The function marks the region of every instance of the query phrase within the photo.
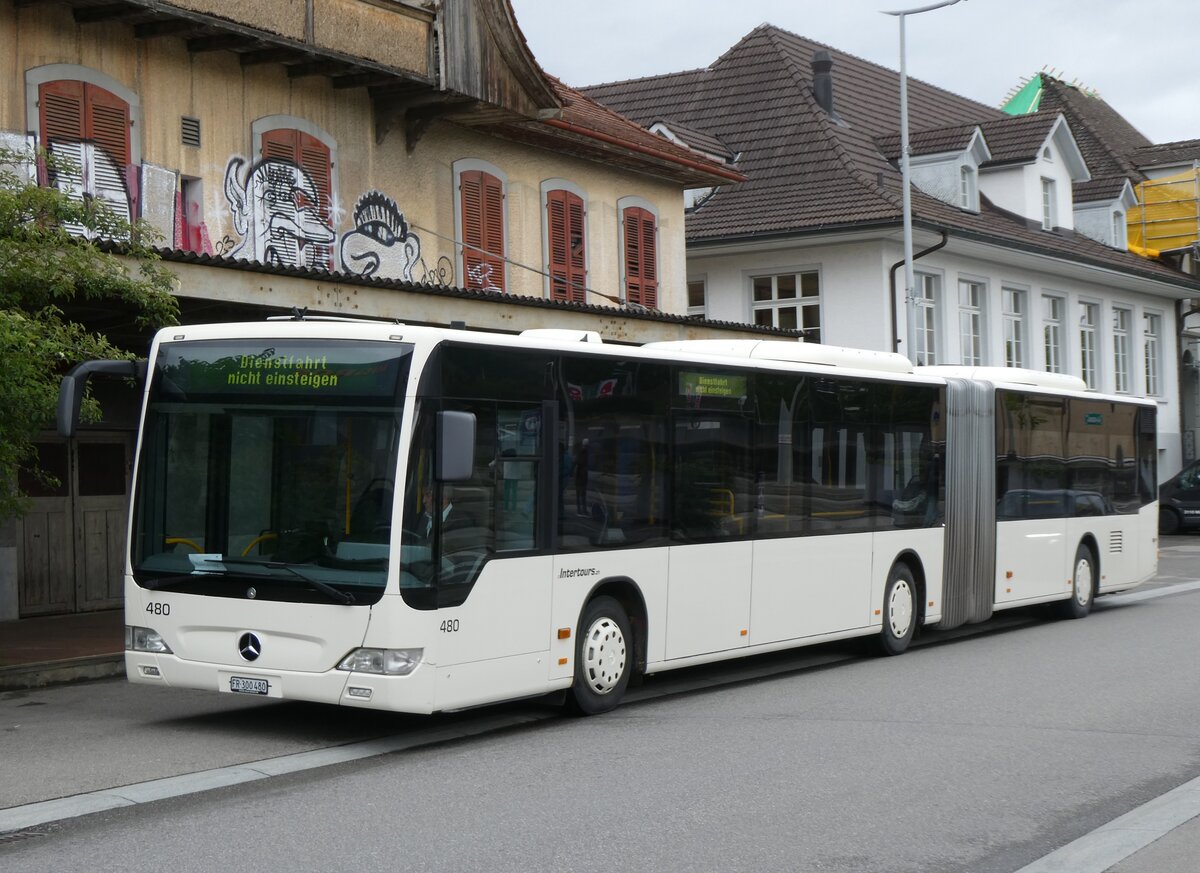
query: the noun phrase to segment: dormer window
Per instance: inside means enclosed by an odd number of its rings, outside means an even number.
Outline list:
[[[1115,248],[1123,250],[1127,248],[1127,235],[1125,215],[1119,211],[1115,211],[1112,216],[1113,244]]]
[[[960,206],[964,209],[974,211],[978,210],[977,201],[977,190],[975,169],[965,165],[960,168]]]
[[[1042,155],[1043,159],[1048,162],[1052,162],[1053,159],[1051,150],[1048,146],[1043,149]]]
[[[1041,178],[1042,198],[1042,230],[1053,230],[1057,223],[1057,209],[1055,181],[1051,179]]]

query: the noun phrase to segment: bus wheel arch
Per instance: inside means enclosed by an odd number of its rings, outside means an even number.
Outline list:
[[[647,654],[648,618],[645,600],[640,588],[632,579],[623,576],[607,577],[596,583],[583,601],[585,606],[594,599],[601,596],[611,597],[621,605],[631,625],[633,650],[633,675],[639,675],[645,672]]]
[[[887,656],[899,655],[907,649],[915,635],[917,627],[924,621],[925,581],[923,566],[914,552],[901,553],[892,563],[884,587],[881,613],[882,623],[878,639],[881,652]]]
[[[590,715],[611,711],[619,704],[633,675],[645,669],[646,616],[644,600],[637,586],[628,578],[605,579],[596,585],[585,598],[576,629],[574,680],[567,697],[567,710],[575,714]]]

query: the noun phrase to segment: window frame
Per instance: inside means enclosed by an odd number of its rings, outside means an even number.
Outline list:
[[[1042,325],[1043,329],[1043,367],[1045,372],[1056,373],[1063,373],[1065,356],[1064,333],[1066,306],[1067,302],[1064,295],[1051,293],[1042,293],[1041,298],[1043,305]],[[1052,301],[1057,305],[1057,318],[1053,317],[1055,312],[1047,305]],[[1051,331],[1053,335],[1053,343],[1051,339]]]
[[[113,162],[114,166],[122,175],[123,191],[129,219],[136,220],[141,214],[140,192],[142,156],[142,145],[138,133],[142,128],[142,110],[139,94],[112,77],[86,66],[74,64],[48,64],[26,70],[24,76],[26,95],[26,130],[36,132],[38,146],[47,147],[44,137],[44,108],[41,101],[42,87],[58,83],[79,83],[85,94],[81,99],[86,103],[88,89],[98,89],[122,104],[125,115],[124,150],[120,157],[124,161],[119,167]],[[82,178],[78,181],[81,195],[96,195],[94,162],[83,159],[81,168]],[[47,185],[43,165],[39,170],[38,184]],[[87,113],[87,105],[80,105],[81,113]],[[83,228],[74,228],[75,232],[82,232]],[[110,186],[104,186],[103,190],[111,190]]]
[[[509,238],[508,201],[509,184],[507,175],[498,167],[488,162],[472,158],[466,158],[453,161],[452,172],[454,203],[456,262],[460,271],[460,287],[506,293],[509,287],[507,272],[507,250]],[[496,213],[491,217],[498,218],[501,241],[499,253],[487,249],[488,254],[484,254],[482,247],[486,240],[482,238],[479,247],[466,243],[465,232],[467,218],[464,214],[462,184],[463,175],[471,173],[480,173],[493,179],[498,183],[499,204],[489,206]],[[480,268],[486,266],[491,268],[486,277],[490,284],[471,284],[467,250],[478,252],[473,257],[478,258]],[[494,282],[496,272],[500,278],[498,283]],[[487,216],[481,215],[480,219],[481,225]],[[493,193],[489,197],[489,205],[493,202],[490,198],[497,195]],[[487,184],[481,175],[481,184]]]
[[[648,200],[635,196],[626,196],[617,200],[619,263],[622,304],[636,304],[652,310],[658,308],[659,288],[662,282],[660,263],[660,218],[658,208]],[[654,248],[651,260],[654,274],[652,279],[641,275],[645,258],[640,245],[646,240],[644,226],[639,235],[638,257],[633,262],[638,265],[638,274],[634,278],[629,275],[630,256],[628,244],[627,222],[632,218],[640,222],[647,220],[647,215],[652,223],[652,233],[654,241]]]
[[[1112,315],[1112,323],[1114,379],[1114,393],[1129,394],[1132,389],[1132,334],[1133,312],[1132,307],[1114,304],[1111,309]]]
[[[960,363],[967,366],[982,366],[987,359],[986,322],[987,283],[981,279],[961,275],[958,279],[958,301],[960,356]],[[964,287],[978,288],[978,300],[973,304],[965,303],[963,297]],[[968,317],[973,321],[972,330],[969,335],[965,321]],[[972,341],[975,347],[973,355],[968,353],[968,338]]]
[[[1057,195],[1057,185],[1054,179],[1041,176],[1042,210],[1041,226],[1044,231],[1052,231],[1057,225],[1058,220]]]
[[[320,204],[320,208],[330,228],[336,235],[335,218],[335,205],[339,198],[338,177],[337,142],[332,135],[314,123],[304,118],[288,115],[269,115],[255,119],[251,125],[251,135],[253,163],[268,159],[267,144],[277,133],[295,133],[297,156],[292,158],[293,162],[308,175],[321,194],[325,194],[320,180],[314,176],[311,159],[306,160],[304,154],[305,145],[304,138],[312,139],[327,152],[328,164],[326,171],[328,203]],[[324,266],[330,271],[341,268],[339,247],[335,242],[324,244],[313,244],[316,251],[325,251]],[[316,269],[316,265],[299,264],[294,266],[309,266]]]
[[[1101,306],[1100,301],[1079,300],[1080,312],[1079,326],[1080,348],[1080,375],[1089,390],[1099,390],[1099,379],[1098,362],[1100,358],[1100,328]],[[1089,319],[1088,315],[1094,315],[1095,319]]]
[[[588,199],[583,187],[564,178],[552,178],[541,181],[540,198],[544,279],[543,289],[546,299],[580,303],[587,303],[590,272],[590,246],[588,242]],[[551,202],[560,191],[579,200],[581,211],[582,265],[570,264],[572,258],[568,252],[564,266],[567,276],[561,292],[555,278],[556,264],[552,263],[554,232]],[[568,221],[563,233],[571,233],[569,215],[563,214]],[[582,271],[580,277],[573,276],[577,269]],[[567,205],[568,211],[572,204],[568,200]],[[580,284],[575,284],[574,279],[579,279]]]
[[[940,300],[943,290],[943,276],[938,273],[916,271],[913,276],[917,284],[914,305],[919,322],[914,325],[914,335],[916,339],[916,347],[913,351],[914,364],[918,366],[930,366],[938,364],[938,353],[941,342],[941,333],[938,315]],[[929,346],[932,339],[932,350]]]
[[[708,284],[707,273],[690,277],[686,281],[687,299],[687,317],[694,319],[702,319],[707,318],[708,304]],[[693,305],[692,300],[692,287],[699,284],[702,301],[701,305]]]
[[[1144,311],[1143,316],[1143,350],[1145,370],[1145,391],[1147,396],[1162,396],[1162,328],[1165,320],[1160,312]]]
[[[1023,368],[1027,366],[1026,343],[1026,327],[1028,308],[1028,290],[1012,284],[1006,284],[1001,286],[1001,311],[1004,363],[1006,367]],[[1010,306],[1010,301],[1016,301],[1018,306]]]
[[[823,329],[823,302],[821,290],[823,284],[820,266],[805,266],[797,267],[786,266],[775,268],[743,271],[750,308],[749,322],[757,324],[757,313],[771,311],[771,327],[799,330],[807,342],[820,342]],[[771,298],[767,300],[755,300],[755,282],[763,279],[771,279]],[[794,297],[779,297],[779,278],[790,277],[795,279]],[[794,328],[782,327],[779,323],[779,311],[791,308],[795,309],[796,323]],[[804,296],[804,276],[815,276],[818,292],[813,296]],[[816,309],[816,326],[806,326],[805,311]]]

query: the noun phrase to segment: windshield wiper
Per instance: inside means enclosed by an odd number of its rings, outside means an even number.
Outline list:
[[[326,583],[302,573],[291,564],[274,561],[260,561],[255,559],[229,556],[218,558],[205,558],[203,562],[212,563],[255,566],[270,569],[283,569],[303,581],[314,589],[323,593],[335,602],[347,605],[354,603],[355,599],[351,593],[341,591]]]

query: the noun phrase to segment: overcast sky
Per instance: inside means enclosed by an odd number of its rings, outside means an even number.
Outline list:
[[[999,106],[1009,92],[1025,78],[1044,69],[1094,90],[1154,143],[1200,138],[1200,77],[1195,64],[1197,45],[1193,0],[963,0],[957,5],[907,17],[906,34],[909,75],[991,106]],[[919,8],[932,0],[616,0],[511,0],[521,29],[543,69],[575,87],[708,66],[758,24],[767,22],[895,70],[899,68],[899,20],[880,11]]]

